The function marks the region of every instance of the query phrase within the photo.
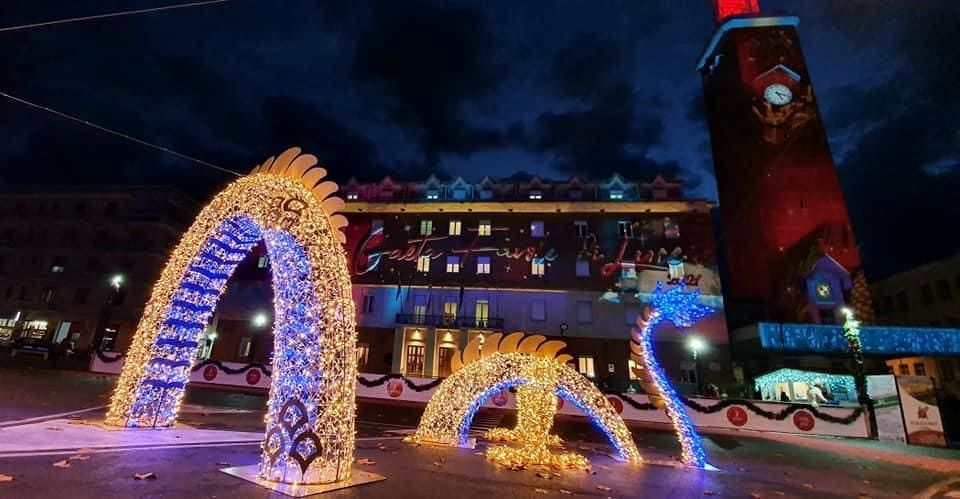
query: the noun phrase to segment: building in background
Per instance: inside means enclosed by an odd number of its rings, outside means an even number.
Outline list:
[[[149,292],[171,250],[197,210],[196,203],[178,190],[167,187],[116,187],[91,189],[75,188],[47,188],[43,191],[6,189],[0,192],[0,342],[8,346],[18,341],[47,347],[67,340],[74,349],[89,349],[96,336],[105,349],[124,350],[138,321]]]
[[[701,291],[703,300],[718,310],[689,333],[698,335],[714,348],[701,354],[698,366],[679,331],[660,331],[657,346],[671,375],[693,384],[700,377],[718,384],[731,382],[721,288],[714,250],[710,203],[682,198],[681,184],[658,178],[644,184],[616,176],[601,182],[588,182],[575,178],[565,182],[548,182],[540,179],[500,182],[488,178],[474,184],[459,178],[445,182],[432,177],[421,182],[398,183],[388,178],[367,185],[348,181],[339,192],[346,201],[344,213],[349,220],[346,249],[353,278],[359,330],[359,361],[362,372],[398,372],[409,376],[440,377],[450,374],[452,354],[476,336],[521,331],[565,340],[578,370],[597,382],[624,389],[630,377],[628,339],[645,296],[659,280],[674,283],[684,280]],[[269,328],[256,319],[271,310],[267,266],[261,249],[257,249],[238,270],[211,325],[213,359],[264,363],[270,356]]]
[[[870,288],[877,311],[878,320],[883,323],[905,326],[918,326],[960,328],[960,253],[952,257],[924,265],[871,283]],[[891,359],[886,362],[894,374],[928,376],[933,377],[937,386],[960,396],[960,359],[955,358],[926,356]]]

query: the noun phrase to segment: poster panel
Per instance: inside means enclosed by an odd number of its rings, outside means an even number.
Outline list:
[[[869,396],[873,400],[878,431],[878,440],[902,443],[906,443],[906,436],[900,404],[900,400],[894,375],[875,375],[867,376],[867,387]]]
[[[924,376],[897,376],[896,381],[898,386],[906,431],[906,439],[909,444],[937,447],[946,447],[946,443],[940,411],[938,406],[935,388],[932,378]]]

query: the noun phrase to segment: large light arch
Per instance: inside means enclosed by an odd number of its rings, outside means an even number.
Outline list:
[[[465,365],[445,380],[431,397],[414,438],[421,440],[461,445],[466,443],[471,422],[475,413],[487,399],[505,389],[522,385],[536,385],[542,382],[529,375],[548,366],[555,370],[557,383],[555,387],[540,387],[556,391],[557,395],[576,405],[605,433],[621,459],[639,462],[641,458],[631,434],[622,419],[604,395],[585,377],[565,364],[542,358],[523,352],[504,353],[496,352]]]
[[[250,249],[263,240],[270,258],[274,291],[274,359],[260,476],[269,480],[290,483],[330,483],[350,478],[353,461],[356,365],[355,360],[356,327],[349,272],[341,243],[346,219],[334,213],[344,205],[341,199],[329,196],[338,189],[335,183],[322,181],[327,171],[315,166],[318,160],[294,147],[256,167],[252,173],[230,184],[203,209],[173,252],[144,309],[111,402],[106,423],[126,427],[168,427],[175,423],[200,339],[231,274]]]

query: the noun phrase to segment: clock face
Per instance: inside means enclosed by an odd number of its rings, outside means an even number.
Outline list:
[[[771,104],[781,106],[788,104],[792,101],[793,97],[792,91],[788,87],[782,84],[777,83],[767,86],[764,92],[764,99]]]
[[[831,289],[828,283],[821,282],[816,285],[816,292],[819,297],[825,299],[830,297],[831,293]]]

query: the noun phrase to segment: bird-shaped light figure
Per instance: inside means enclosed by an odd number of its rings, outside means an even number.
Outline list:
[[[682,450],[681,460],[685,465],[700,468],[706,467],[706,460],[701,439],[684,407],[683,401],[672,386],[655,356],[652,339],[653,331],[661,322],[668,321],[680,328],[691,328],[698,320],[713,312],[712,308],[699,304],[700,293],[698,289],[689,292],[685,290],[685,283],[681,281],[679,285],[668,289],[663,282],[658,282],[650,297],[646,313],[638,315],[636,322],[638,327],[631,331],[631,357],[635,364],[634,371],[653,405],[659,408],[664,408],[674,427],[681,444]]]

